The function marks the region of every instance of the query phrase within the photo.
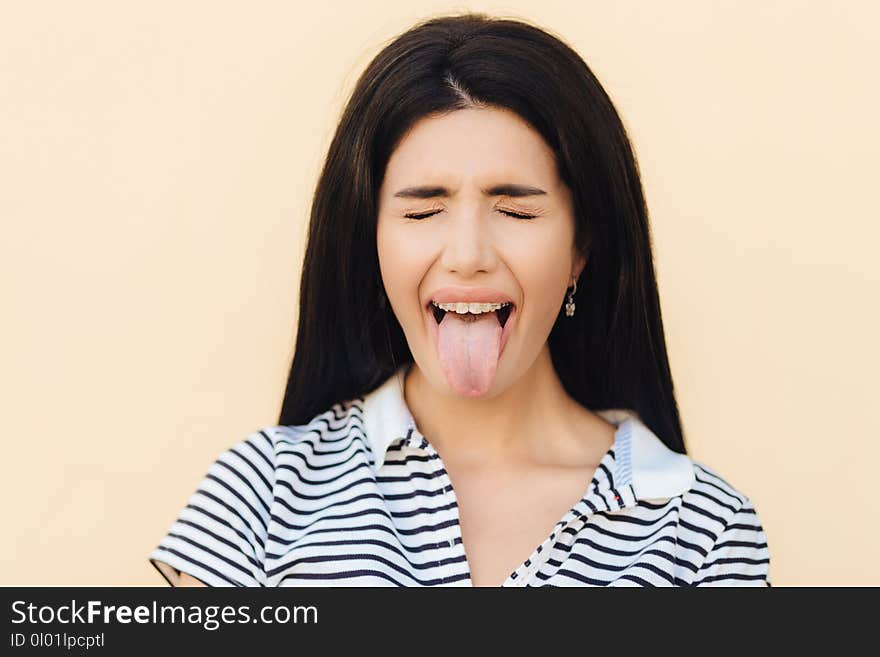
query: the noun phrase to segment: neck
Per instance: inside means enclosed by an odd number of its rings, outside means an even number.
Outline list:
[[[413,364],[405,379],[405,400],[418,428],[445,460],[479,466],[491,464],[558,461],[564,463],[595,462],[613,443],[614,426],[590,412],[568,396],[553,366],[548,345],[545,344],[532,366],[508,388],[492,398],[464,398],[439,392],[427,381],[417,365]]]

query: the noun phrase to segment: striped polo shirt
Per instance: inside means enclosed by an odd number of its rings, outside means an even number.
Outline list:
[[[334,405],[302,426],[264,426],[219,455],[149,559],[172,586],[183,571],[212,586],[472,586],[460,526],[456,496],[439,454],[417,428],[402,395],[405,365],[369,394]],[[762,525],[751,501],[709,468],[667,448],[632,410],[612,409],[595,412],[616,426],[613,443],[602,459],[584,493],[525,560],[507,578],[501,586],[569,586],[770,585],[768,547]]]

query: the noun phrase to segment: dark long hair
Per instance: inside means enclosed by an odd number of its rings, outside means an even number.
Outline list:
[[[525,22],[468,13],[425,20],[386,44],[361,75],[340,119],[314,193],[300,288],[300,308],[294,354],[279,418],[279,425],[302,425],[337,403],[363,396],[413,358],[401,327],[384,295],[376,245],[378,194],[391,153],[409,127],[428,115],[474,106],[497,106],[514,111],[538,131],[556,156],[560,176],[572,192],[576,244],[589,259],[577,283],[575,316],[566,318],[561,311],[548,338],[554,368],[569,395],[588,409],[631,408],[670,449],[685,453],[684,439],[667,356],[646,207],[637,162],[625,128],[605,90],[579,55],[558,37]]]

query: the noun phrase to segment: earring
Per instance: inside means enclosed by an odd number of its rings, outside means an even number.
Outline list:
[[[572,317],[575,312],[575,304],[573,298],[573,296],[576,291],[576,279],[573,278],[573,286],[568,296],[568,300],[565,306],[565,312],[567,317]]]

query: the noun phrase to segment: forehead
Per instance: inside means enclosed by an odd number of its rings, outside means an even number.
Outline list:
[[[514,112],[499,108],[469,108],[422,118],[407,132],[392,154],[386,169],[383,188],[405,184],[450,183],[455,186],[461,181],[473,181],[479,183],[492,183],[497,178],[553,188],[558,180],[554,154],[538,132]]]

